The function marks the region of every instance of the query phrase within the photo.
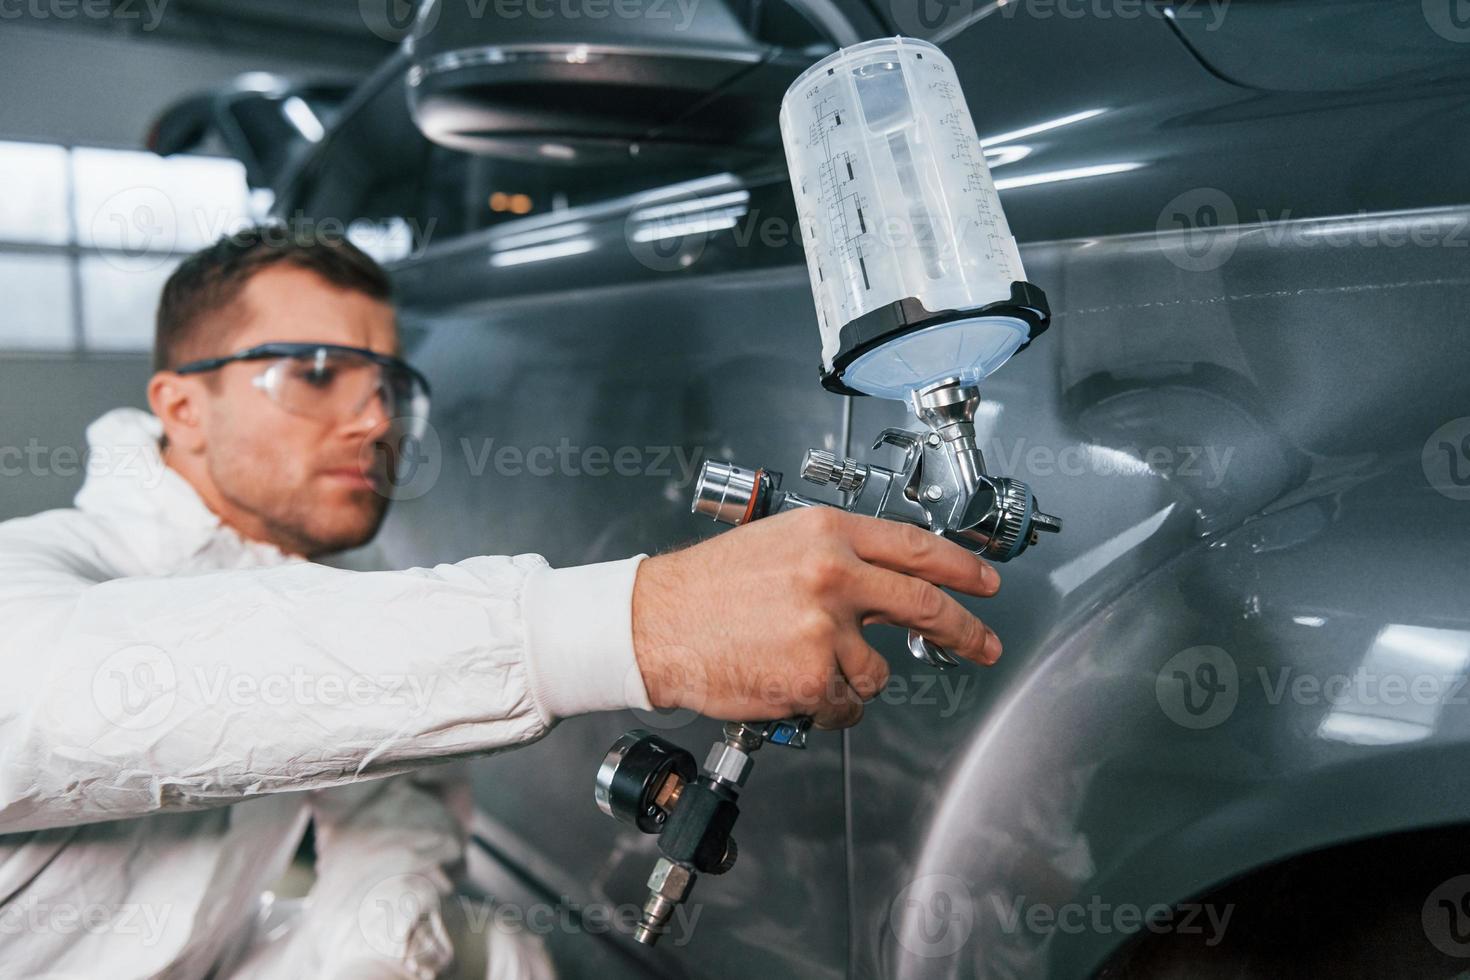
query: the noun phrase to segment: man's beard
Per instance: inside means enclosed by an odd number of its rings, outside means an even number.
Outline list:
[[[283,501],[277,498],[261,506],[255,506],[245,501],[232,499],[231,503],[254,514],[268,533],[272,542],[285,551],[309,558],[315,558],[353,549],[369,543],[376,536],[386,516],[390,500],[372,491],[367,505],[353,505],[352,512],[361,515],[361,519],[347,524],[322,519],[330,507],[319,502]]]

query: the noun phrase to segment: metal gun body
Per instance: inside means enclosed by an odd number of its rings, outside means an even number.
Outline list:
[[[691,509],[724,524],[739,525],[776,513],[814,506],[835,506],[853,513],[911,524],[939,534],[991,561],[1009,561],[1037,541],[1038,532],[1060,532],[1061,520],[1038,510],[1031,488],[1018,480],[986,474],[983,456],[975,442],[973,420],[980,396],[974,387],[949,380],[912,394],[914,414],[929,428],[925,433],[893,428],[883,430],[873,444],[874,451],[888,444],[903,451],[897,469],[840,457],[823,450],[808,450],[800,471],[803,480],[836,488],[847,497],[844,503],[829,503],[781,489],[781,473],[763,469],[749,470],[724,461],[708,460],[701,469]],[[958,663],[949,652],[911,632],[908,647],[917,658],[942,668]]]

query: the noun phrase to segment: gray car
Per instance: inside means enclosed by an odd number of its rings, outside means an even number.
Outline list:
[[[1003,567],[1002,593],[974,607],[1006,642],[999,666],[941,671],[910,657],[898,630],[871,628],[894,679],[853,731],[813,734],[806,750],[763,749],[741,800],[739,861],[727,875],[703,877],[663,943],[649,951],[629,938],[657,842],[597,812],[592,783],[605,751],[625,729],[644,728],[699,754],[719,734],[716,722],[678,714],[604,715],[568,720],[541,743],[479,763],[476,883],[549,940],[567,977],[1453,977],[1470,968],[1470,683],[1470,29],[1453,0],[1396,5],[1368,2],[878,4],[839,3],[707,4],[686,33],[644,18],[629,24],[460,19],[446,2],[372,78],[332,99],[328,138],[294,148],[271,176],[280,216],[410,229],[414,248],[392,265],[413,360],[435,383],[436,418],[379,544],[395,566],[532,550],[569,565],[664,549],[720,530],[688,514],[695,473],[707,457],[795,472],[807,448],[883,461],[867,445],[883,427],[912,424],[899,403],[833,395],[817,383],[817,326],[774,121],[783,85],[835,45],[902,32],[936,40],[958,67],[1030,279],[1048,293],[1053,326],[984,385],[976,435],[990,470],[1027,481],[1066,528]]]

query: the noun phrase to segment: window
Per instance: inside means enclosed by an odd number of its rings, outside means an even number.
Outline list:
[[[67,151],[60,146],[6,142],[0,142],[0,172],[4,177],[5,194],[0,195],[0,240],[11,242],[27,242],[58,245],[67,244],[69,237],[67,190]]]
[[[64,255],[35,255],[0,251],[0,295],[5,298],[0,317],[0,344],[7,348],[23,350],[52,350],[73,348],[76,340],[75,313],[73,306],[73,285],[69,261]]]
[[[154,313],[161,286],[183,256],[246,224],[261,212],[246,186],[244,169],[237,161],[184,155],[164,159],[144,152],[0,141],[0,179],[7,192],[0,196],[0,288],[8,300],[0,316],[0,350],[74,350],[147,351],[151,345]]]
[[[80,280],[83,299],[82,320],[82,341],[85,349],[113,351],[149,351],[152,345],[157,304],[164,284],[178,263],[177,259],[166,257],[165,261],[150,264],[133,261],[120,262],[111,254],[83,255],[80,261]]]

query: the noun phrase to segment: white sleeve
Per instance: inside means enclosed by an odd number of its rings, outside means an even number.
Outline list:
[[[534,741],[569,713],[649,705],[631,641],[631,592],[640,557],[554,571],[539,556],[484,557],[403,572],[355,572],[305,562],[278,567],[98,581],[84,543],[61,543],[72,530],[40,517],[0,525],[0,834],[231,803],[258,794],[335,786]]]
[[[308,795],[315,828],[315,879],[300,919],[283,937],[266,937],[230,976],[246,980],[275,980],[288,977],[349,977],[374,974],[370,966],[392,966],[392,976],[437,977],[454,962],[453,932],[457,879],[462,872],[472,807],[467,773],[461,764],[426,769],[390,779],[320,791]]]

